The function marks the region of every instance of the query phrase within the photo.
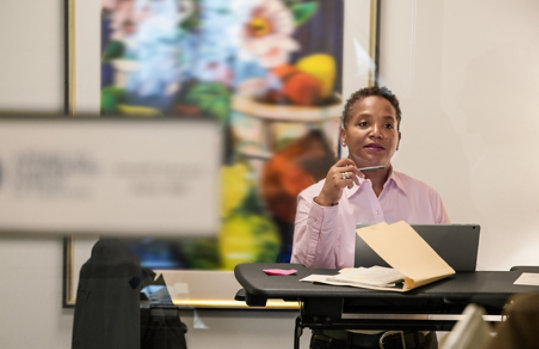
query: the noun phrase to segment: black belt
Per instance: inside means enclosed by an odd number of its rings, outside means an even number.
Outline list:
[[[314,330],[311,342],[311,347],[313,347],[313,342],[318,342],[320,347],[333,349],[346,348],[364,348],[405,349],[418,348],[427,342],[427,336],[436,336],[433,332],[426,333],[414,331],[390,331],[373,334],[360,333],[341,330]]]

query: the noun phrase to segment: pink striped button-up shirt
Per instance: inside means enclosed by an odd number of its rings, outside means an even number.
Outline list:
[[[450,221],[439,194],[429,186],[418,180],[399,172],[392,170],[378,198],[375,193],[370,180],[360,178],[360,185],[355,185],[350,189],[344,188],[343,194],[338,204],[330,207],[322,206],[314,202],[314,198],[321,192],[325,179],[307,188],[299,194],[297,207],[291,263],[301,263],[308,267],[319,268],[337,268],[352,267],[354,263],[355,231],[356,224],[372,224],[382,222],[392,223],[403,220],[411,224],[446,224]]]

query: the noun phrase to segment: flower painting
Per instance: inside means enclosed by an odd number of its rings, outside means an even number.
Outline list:
[[[101,0],[101,113],[103,117],[119,114],[134,117],[156,117],[214,119],[221,125],[225,141],[224,155],[221,170],[221,228],[214,239],[190,238],[171,241],[155,240],[133,241],[132,246],[146,264],[156,268],[212,269],[231,270],[236,264],[244,262],[288,262],[290,257],[296,200],[298,192],[322,178],[337,156],[339,117],[341,110],[343,0]]]
[[[242,31],[242,50],[240,53],[245,51],[254,56],[261,66],[269,68],[288,63],[291,51],[297,51],[300,47],[297,41],[292,38],[295,27],[294,22],[294,18],[290,10],[280,0],[271,0],[259,4],[251,10]]]

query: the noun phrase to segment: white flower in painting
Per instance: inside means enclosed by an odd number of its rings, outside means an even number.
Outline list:
[[[263,0],[257,6],[253,7],[244,26],[242,34],[243,39],[242,44],[243,56],[247,52],[256,58],[261,66],[268,68],[274,67],[288,62],[291,52],[299,49],[299,45],[291,36],[295,28],[293,16],[289,9],[279,0]]]
[[[135,32],[137,24],[135,18],[135,8],[133,0],[102,0],[102,11],[112,17],[111,18],[110,28],[112,29],[111,39],[120,41],[130,36]]]

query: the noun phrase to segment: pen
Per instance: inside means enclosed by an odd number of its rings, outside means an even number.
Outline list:
[[[370,166],[372,167],[367,167],[359,168],[359,170],[363,172],[376,170],[383,169],[386,167],[384,166]]]

